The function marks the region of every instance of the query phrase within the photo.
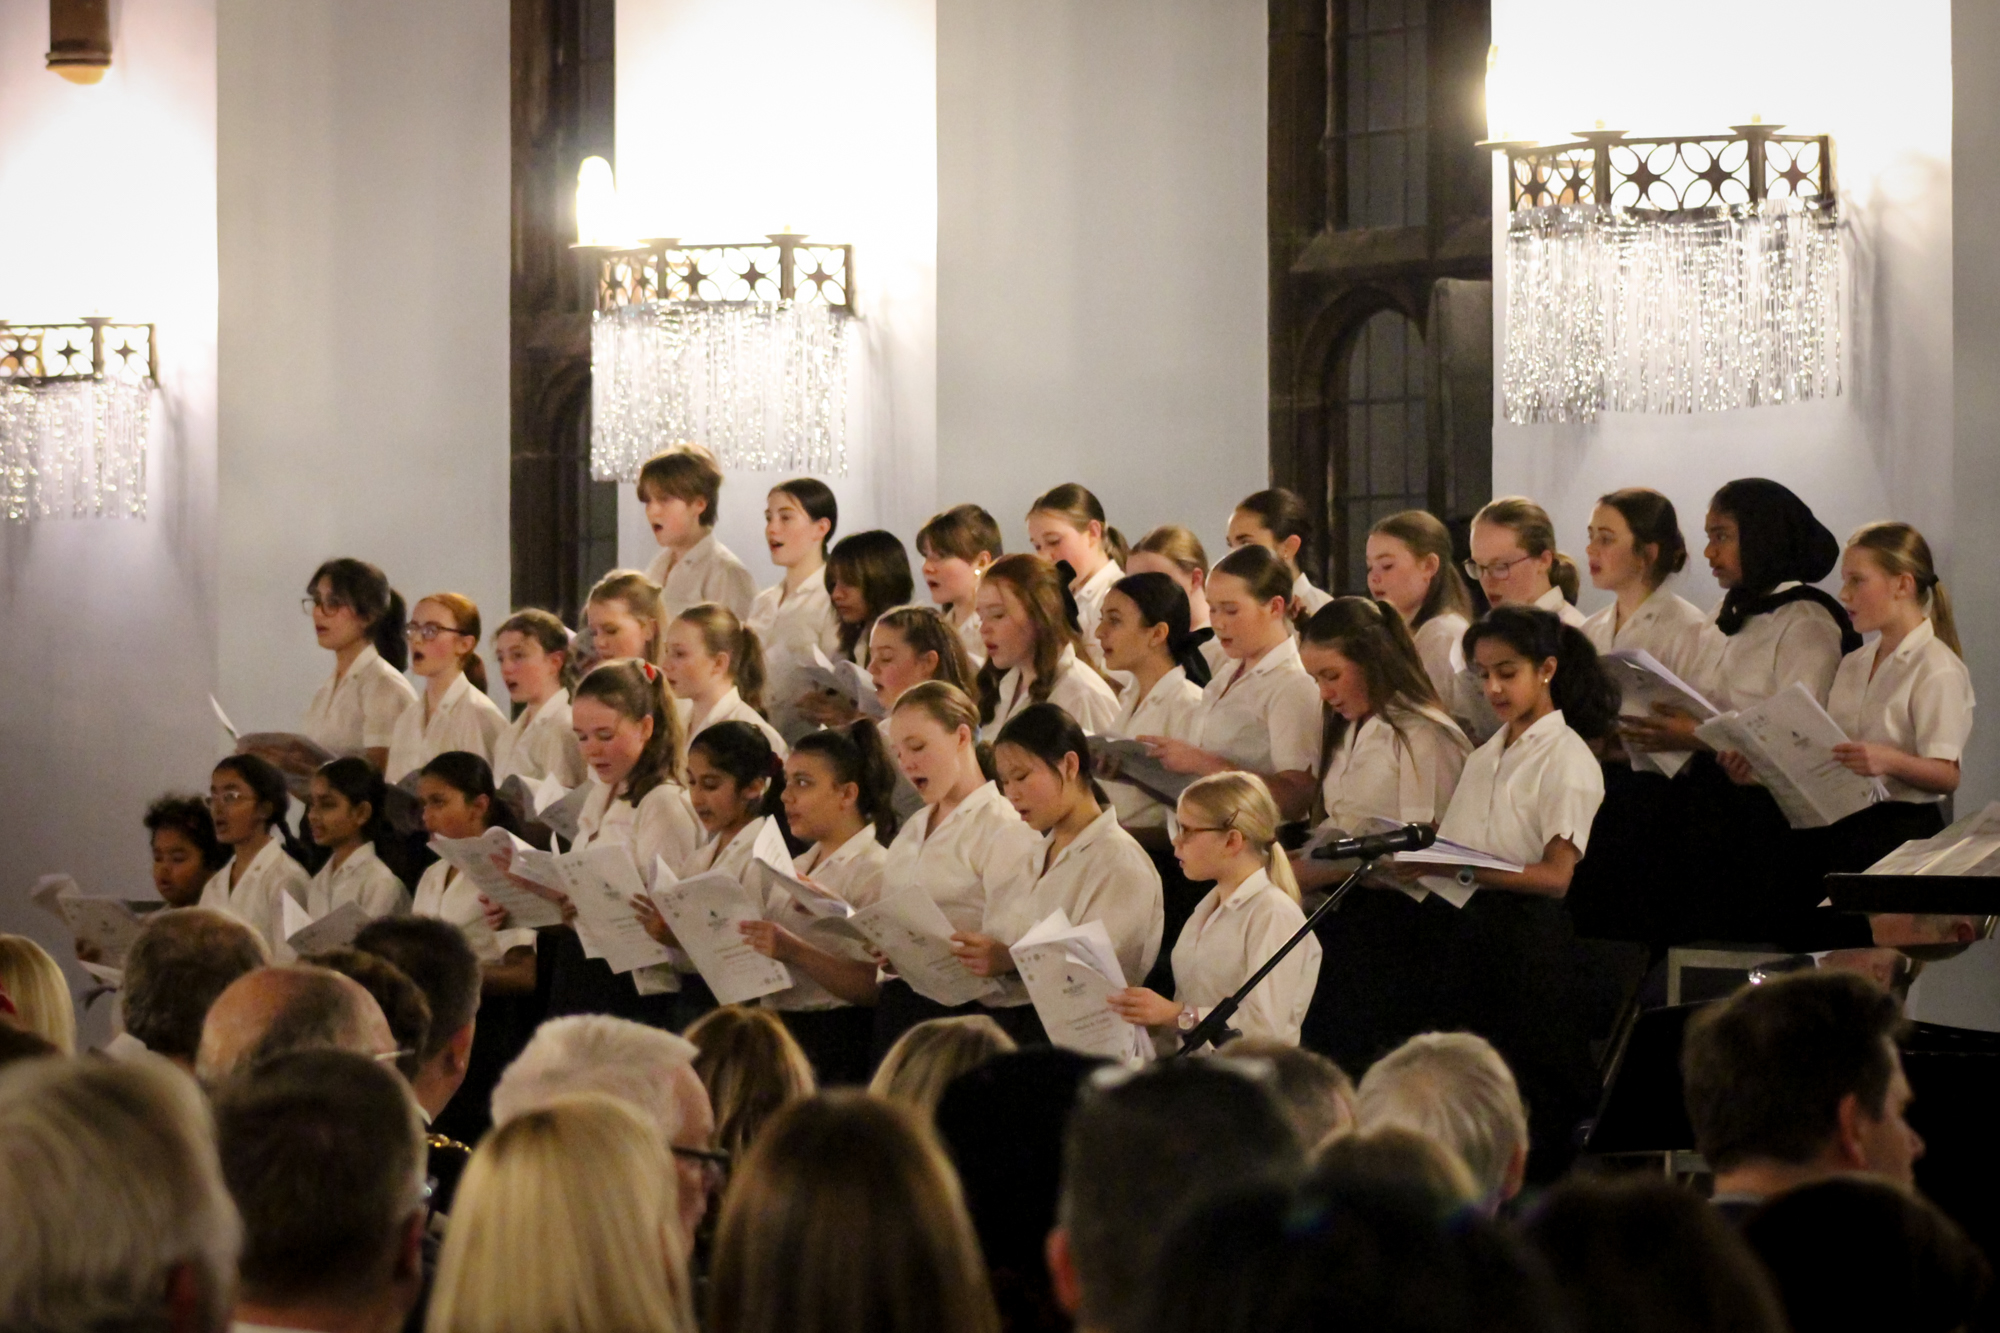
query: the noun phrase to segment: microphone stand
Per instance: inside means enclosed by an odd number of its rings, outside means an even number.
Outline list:
[[[1361,862],[1311,914],[1293,936],[1265,961],[1235,993],[1219,1003],[1195,1027],[1184,1034],[1181,1047],[1167,1058],[1189,1057],[1211,1042],[1220,1048],[1222,1042],[1241,1036],[1240,1031],[1228,1027],[1228,1022],[1246,998],[1284,958],[1312,932],[1319,921],[1337,909],[1345,897],[1372,867],[1381,853],[1363,856]]]

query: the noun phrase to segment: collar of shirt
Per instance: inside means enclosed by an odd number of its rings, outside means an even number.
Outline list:
[[[1108,561],[1073,590],[1079,602],[1089,597],[1100,597],[1116,582],[1124,575],[1115,561]]]
[[[1046,862],[1047,868],[1042,874],[1050,873],[1074,855],[1080,855],[1091,846],[1110,836],[1110,830],[1118,825],[1116,810],[1108,807],[1049,862],[1047,854],[1054,841],[1054,831],[1042,835],[1042,857],[1037,861]]]
[[[276,868],[278,858],[288,856],[283,846],[281,837],[273,835],[246,867],[243,876],[238,882],[238,887],[260,874]]]
[[[435,709],[429,716],[429,722],[434,723],[445,714],[457,706],[473,688],[469,679],[461,670],[447,688]]]
[[[1020,687],[1033,683],[1036,678],[1033,673],[1032,657],[1009,669],[1002,681],[1002,702],[1012,699]],[[1076,663],[1077,659],[1073,648],[1065,645],[1060,653],[1054,675],[1059,678]]]
[[[1569,604],[1560,587],[1551,586],[1544,594],[1537,598],[1534,604],[1535,607],[1560,614],[1562,608]]]
[[[708,529],[699,540],[685,551],[672,556],[668,568],[669,573],[694,568],[713,559],[717,548],[713,529]]]
[[[1926,616],[1911,630],[1889,655],[1888,659],[1875,667],[1875,674],[1879,675],[1880,667],[1892,662],[1901,663],[1911,660],[1936,638],[1931,620]]]
[[[348,681],[356,679],[365,669],[373,663],[381,661],[380,655],[372,642],[366,642],[361,650],[350,664],[345,674],[340,676],[340,684],[345,685]]]
[[[996,783],[988,781],[962,800],[941,823],[930,824],[926,830],[927,836],[934,837],[955,823],[978,814],[987,807],[996,804],[1004,808],[1009,815],[1019,816],[1002,796]],[[935,815],[935,807],[931,807],[931,814]]]
[[[524,715],[528,723],[538,721],[570,703],[568,689],[559,687],[556,691]]]
[[[1501,760],[1503,764],[1542,747],[1558,738],[1567,725],[1561,709],[1553,709],[1522,732],[1512,745],[1505,743],[1506,729],[1504,725],[1489,743],[1500,746]]]
[[[344,876],[359,867],[363,867],[372,862],[379,862],[379,858],[375,851],[373,841],[364,841],[332,873],[332,877]]]
[[[1288,663],[1303,671],[1296,639],[1288,636],[1262,656],[1254,665],[1244,668],[1240,658],[1236,663],[1237,670],[1231,673],[1229,680],[1223,684],[1226,689],[1243,680],[1272,673],[1284,669]]]
[[[708,708],[702,711],[698,722],[692,712],[693,704],[690,700],[690,711],[686,719],[690,736],[716,721],[730,720],[741,707],[740,691],[733,684]]]
[[[1239,886],[1218,904],[1218,911],[1239,909],[1264,890],[1275,887],[1265,870],[1260,868],[1247,877]]]
[[[1157,680],[1144,696],[1133,701],[1129,720],[1136,719],[1150,707],[1159,705],[1175,692],[1175,687],[1188,679],[1182,666],[1175,666]]]
[[[873,824],[868,824],[836,848],[826,853],[808,869],[807,863],[812,854],[810,850],[795,861],[795,869],[802,875],[821,873],[845,865],[864,853],[870,843],[875,842],[875,830]]]

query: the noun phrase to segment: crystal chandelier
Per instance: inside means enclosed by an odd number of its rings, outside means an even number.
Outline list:
[[[1628,140],[1621,131],[1593,130],[1561,145],[1492,144],[1508,155],[1512,208],[1506,245],[1506,330],[1502,371],[1503,415],[1514,424],[1593,421],[1599,412],[1691,413],[1832,398],[1841,392],[1843,273],[1830,137],[1778,134],[1779,126],[1751,123],[1721,135]]]
[[[157,368],[153,325],[115,324],[99,317],[72,324],[23,325],[0,322],[0,517],[9,522],[72,517],[146,517],[146,447]]]

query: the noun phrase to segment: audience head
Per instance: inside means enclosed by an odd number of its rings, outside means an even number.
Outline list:
[[[1304,1169],[1304,1152],[1258,1065],[1219,1058],[1163,1062],[1128,1076],[1123,1070],[1096,1074],[1070,1118],[1065,1141],[1058,1229],[1049,1236],[1049,1264],[1059,1300],[1076,1316],[1079,1327],[1097,1330],[1131,1327],[1155,1278],[1153,1261],[1166,1228],[1209,1193],[1269,1176],[1289,1181]]]
[[[1580,630],[1565,624],[1552,612],[1519,604],[1496,606],[1467,629],[1462,642],[1467,663],[1482,683],[1487,700],[1504,723],[1530,719],[1544,699],[1563,714],[1563,721],[1586,740],[1607,740],[1615,733],[1621,690],[1605,670],[1592,643]]]
[[[205,800],[197,796],[168,795],[155,800],[147,809],[143,821],[150,838],[154,887],[171,909],[196,905],[209,878],[227,863],[230,854],[216,839],[215,825]]]
[[[809,733],[796,743],[784,763],[783,807],[793,835],[814,842],[825,842],[848,833],[854,821],[873,826],[878,841],[886,846],[893,838],[899,822],[893,803],[898,774],[895,762],[876,723],[863,717],[845,728],[828,728]]]
[[[214,1091],[216,1130],[222,1171],[244,1223],[239,1316],[242,1322],[290,1327],[285,1312],[339,1313],[357,1321],[373,1316],[375,1328],[397,1328],[417,1298],[422,1280],[425,1151],[422,1124],[403,1082],[371,1059],[342,1050],[320,1049],[291,1051],[233,1075]]]
[[[66,1055],[75,1054],[76,1036],[75,1006],[59,964],[39,944],[25,936],[0,933],[0,991],[13,999],[17,1025],[44,1038]]]
[[[194,1070],[203,1083],[213,1086],[233,1073],[288,1051],[327,1048],[345,1050],[371,1058],[391,1056],[398,1049],[381,1007],[359,983],[339,973],[311,965],[260,968],[239,978],[222,991],[206,1014]]]
[[[1037,701],[1044,700],[1053,687],[1065,650],[1076,651],[1081,644],[1074,597],[1052,563],[1037,555],[1018,554],[1002,557],[988,570],[977,597],[981,634],[988,658],[978,675],[984,715],[992,716],[988,698],[997,701],[999,681],[1008,670],[1019,667],[1032,675],[1031,693]]]
[[[637,497],[644,506],[656,541],[661,545],[686,548],[700,539],[717,521],[720,489],[725,476],[712,453],[700,444],[682,443],[650,457],[642,466],[636,485]]]
[[[578,1015],[545,1021],[497,1082],[490,1102],[496,1126],[570,1096],[587,1093],[608,1095],[635,1107],[660,1133],[674,1157],[682,1235],[690,1243],[705,1212],[716,1174],[704,1158],[692,1155],[712,1150],[716,1125],[708,1096],[692,1064],[698,1049],[682,1037],[608,1015]]]
[[[380,773],[363,758],[348,755],[321,766],[311,779],[306,805],[307,823],[315,845],[324,849],[336,849],[353,839],[374,844],[388,833],[385,784]]]
[[[1568,1326],[1577,1333],[1786,1333],[1787,1323],[1768,1278],[1744,1240],[1694,1192],[1655,1178],[1595,1179],[1577,1175],[1560,1184],[1539,1202],[1527,1219],[1524,1233],[1549,1270]],[[1876,1327],[1898,1326],[1893,1319]]]
[[[783,766],[762,729],[748,722],[730,720],[706,726],[689,744],[687,765],[689,790],[694,812],[711,835],[737,830],[756,818],[780,812],[783,800],[777,784],[783,780]]]
[[[1112,547],[1125,545],[1122,538],[1108,525],[1102,504],[1088,489],[1076,483],[1064,483],[1039,496],[1031,505],[1025,519],[1032,550],[1051,565],[1067,564],[1078,581],[1094,575],[1111,556]]]
[[[961,504],[931,517],[916,533],[915,547],[921,558],[921,574],[934,604],[951,608],[955,612],[970,608],[981,577],[991,563],[1005,553],[1001,530],[990,513],[977,504]]]
[[[422,994],[430,1014],[424,1041],[416,1048],[415,1069],[409,1079],[418,1103],[435,1118],[460,1087],[467,1073],[479,1005],[482,976],[479,960],[459,927],[434,917],[399,915],[373,920],[356,935],[353,948],[384,960],[406,975]]]
[[[1625,488],[1600,497],[1591,516],[1588,531],[1587,559],[1593,586],[1614,592],[1630,588],[1656,589],[1686,566],[1687,548],[1673,504],[1663,493],[1645,488]]]
[[[1722,1182],[1737,1174],[1773,1173],[1791,1182],[1843,1171],[1866,1171],[1907,1186],[1924,1144],[1903,1117],[1911,1096],[1895,1043],[1903,1024],[1899,1005],[1889,993],[1854,973],[1816,970],[1786,975],[1744,990],[1698,1013],[1690,1023],[1682,1055],[1684,1096],[1699,1150]]]
[[[765,661],[760,637],[727,607],[707,601],[683,610],[669,625],[661,664],[675,693],[683,699],[699,699],[734,687],[745,704],[760,713],[764,711]]]
[[[1320,608],[1304,626],[1300,648],[1302,664],[1318,685],[1323,704],[1346,725],[1356,724],[1375,713],[1390,713],[1442,706],[1403,618],[1390,603],[1355,597],[1336,597]]]
[[[1200,778],[1184,790],[1175,809],[1180,834],[1175,841],[1175,853],[1189,876],[1197,881],[1216,878],[1249,857],[1274,885],[1297,902],[1301,893],[1278,833],[1281,820],[1277,806],[1264,782],[1254,774],[1231,771]]]
[[[1310,1155],[1336,1136],[1353,1128],[1355,1121],[1355,1087],[1350,1077],[1330,1058],[1298,1046],[1268,1039],[1245,1038],[1230,1042],[1227,1053],[1232,1059],[1263,1061],[1270,1069],[1271,1089],[1296,1130],[1301,1144]]]
[[[686,1039],[698,1049],[692,1064],[706,1090],[713,1109],[717,1147],[740,1160],[765,1124],[785,1106],[813,1095],[817,1088],[810,1062],[779,1016],[767,1008],[730,1005],[714,1009],[686,1029]]]
[[[935,805],[946,798],[956,784],[978,770],[977,742],[981,710],[963,692],[936,680],[913,687],[900,697],[889,718],[889,734],[899,767],[927,804]]]
[[[1950,1218],[1909,1190],[1858,1176],[1807,1184],[1769,1201],[1743,1223],[1743,1236],[1768,1271],[1793,1333],[1840,1333],[1853,1329],[1896,1329],[1919,1333],[1946,1333],[1969,1326],[1991,1284],[1990,1263]]]
[[[1209,678],[1208,664],[1192,634],[1190,600],[1181,586],[1165,573],[1141,572],[1126,575],[1113,584],[1104,597],[1096,635],[1107,669],[1139,673],[1156,661],[1164,671],[1177,665],[1196,685],[1205,685]]]
[[[473,688],[483,693],[487,688],[486,670],[478,652],[482,621],[476,604],[469,597],[453,592],[437,592],[420,599],[412,609],[405,633],[411,644],[411,672],[419,677],[436,678],[462,672]]]
[[[723,1210],[714,1248],[708,1326],[715,1333],[997,1333],[998,1323],[984,1266],[951,1166],[915,1111],[892,1103],[848,1091],[793,1103],[768,1124],[742,1165]]]
[[[667,619],[660,586],[640,571],[614,570],[601,577],[589,592],[584,611],[590,663],[603,663],[635,657],[657,665],[662,659]]]
[[[1422,1033],[1381,1058],[1363,1076],[1356,1095],[1356,1125],[1363,1133],[1394,1125],[1421,1133],[1456,1154],[1471,1169],[1487,1208],[1496,1208],[1519,1192],[1524,1178],[1528,1147],[1528,1116],[1512,1071],[1488,1042],[1470,1033]]]
[[[579,683],[571,714],[581,753],[594,776],[635,805],[657,786],[684,781],[685,724],[670,694],[664,673],[649,660],[627,658],[598,665]]]
[[[351,947],[331,950],[302,958],[301,963],[330,970],[355,981],[373,998],[386,1020],[394,1045],[396,1070],[412,1083],[422,1068],[422,1053],[429,1043],[431,1015],[427,1000],[415,983],[396,966],[383,957]]]
[[[573,687],[579,676],[578,657],[570,631],[556,615],[537,607],[517,611],[499,626],[493,638],[495,660],[512,701],[537,706],[561,690]]]
[[[288,824],[291,799],[284,777],[276,767],[257,755],[235,754],[222,759],[212,770],[208,807],[219,844],[233,848],[271,834],[274,829],[288,845],[294,840]]]
[[[143,1057],[128,1061],[36,1059],[17,1062],[0,1072],[0,1214],[9,1220],[0,1230],[0,1328],[50,1330],[161,1329],[179,1333],[222,1333],[230,1327],[241,1229],[218,1163],[209,1108],[193,1083],[162,1061]]]
[[[1860,633],[1882,629],[1888,622],[1897,603],[1911,603],[1931,621],[1936,637],[1955,653],[1962,655],[1949,596],[1938,574],[1929,543],[1915,527],[1901,522],[1874,522],[1859,529],[1850,537],[1842,559],[1841,599]]]
[[[1313,526],[1311,509],[1296,493],[1282,488],[1272,488],[1253,493],[1242,500],[1231,514],[1227,531],[1228,545],[1235,550],[1250,545],[1262,546],[1278,555],[1297,577],[1308,555]]]
[[[975,689],[975,669],[958,633],[934,607],[904,606],[888,609],[877,618],[871,631],[868,671],[881,703],[889,708],[904,691],[926,680],[941,680],[969,693]]]
[[[893,1044],[876,1070],[868,1089],[872,1095],[905,1104],[927,1117],[935,1110],[949,1085],[961,1075],[1015,1050],[1015,1043],[993,1019],[980,1015],[927,1020],[908,1029]]]
[[[1425,510],[1405,510],[1377,521],[1370,530],[1365,549],[1368,566],[1367,582],[1370,596],[1393,604],[1414,631],[1441,613],[1471,618],[1471,600],[1453,556],[1452,537],[1442,522]]]
[[[0,1069],[18,1062],[49,1057],[62,1057],[63,1053],[52,1043],[37,1034],[13,1025],[11,1012],[4,1004],[0,1004]],[[0,1000],[4,1000],[4,992],[0,992]]]
[[[1557,550],[1554,527],[1544,508],[1524,496],[1510,496],[1492,500],[1480,509],[1472,521],[1466,573],[1478,580],[1492,606],[1532,606],[1554,586],[1567,601],[1574,604],[1579,590],[1578,572],[1572,559]]]
[[[1450,1217],[1468,1209],[1480,1211],[1485,1192],[1457,1153],[1417,1131],[1390,1124],[1364,1132],[1343,1132],[1323,1146],[1313,1169],[1314,1180],[1335,1189],[1356,1181],[1393,1185],[1414,1190],[1429,1201],[1437,1217]]]
[[[128,950],[123,969],[121,1001],[126,1032],[154,1053],[192,1070],[208,1012],[219,996],[240,978],[269,964],[268,947],[255,931],[231,915],[202,908],[174,908],[154,914],[145,921]]]
[[[783,483],[768,493],[765,514],[765,537],[773,564],[788,570],[802,563],[815,568],[825,559],[825,547],[838,527],[838,503],[831,489],[817,478],[801,477]]]
[[[888,609],[908,603],[915,585],[905,549],[899,539],[887,531],[872,530],[852,534],[835,544],[828,555],[824,578],[839,626],[838,635],[841,655],[858,661],[857,648],[865,643],[876,618]]]
[[[619,1097],[588,1093],[562,1097],[500,1121],[474,1151],[459,1184],[430,1299],[426,1328],[431,1333],[514,1333],[526,1330],[616,1330],[620,1333],[694,1333],[685,1257],[688,1241],[677,1216],[674,1179],[656,1123]]]
[[[306,586],[306,609],[312,618],[319,646],[335,653],[365,641],[391,666],[400,672],[408,667],[408,649],[404,634],[406,615],[403,597],[391,587],[387,574],[372,564],[355,558],[335,558],[320,565]]]
[[[1206,591],[1218,645],[1232,659],[1254,658],[1284,642],[1293,631],[1290,609],[1294,576],[1280,557],[1263,546],[1251,545],[1237,548],[1218,562],[1210,572]]]

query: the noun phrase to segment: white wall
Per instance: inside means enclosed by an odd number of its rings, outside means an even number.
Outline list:
[[[1218,555],[1231,506],[1267,481],[1268,398],[1265,205],[1267,8],[1260,0],[939,0],[939,202],[938,491],[941,504],[978,500],[999,518],[1011,550],[1026,548],[1024,513],[1036,494],[1064,480],[1087,484],[1131,541],[1161,522],[1189,523]]]
[[[790,226],[824,240],[853,243],[860,318],[849,325],[848,475],[826,478],[841,503],[840,533],[884,526],[907,539],[934,510],[937,425],[937,47],[935,0],[621,0],[617,12],[617,174],[621,198],[641,236],[673,235],[692,242],[752,239]],[[767,489],[791,473],[729,472],[718,517],[718,535],[765,584],[776,580],[761,535]],[[621,496],[620,561],[642,569],[658,552],[637,501],[625,487]]]
[[[1898,7],[1892,21],[1866,0],[1778,0],[1750,8],[1724,0],[1686,0],[1665,22],[1663,6],[1604,7],[1581,0],[1495,0],[1492,20],[1506,87],[1506,132],[1550,140],[1599,120],[1637,136],[1712,131],[1757,115],[1797,132],[1832,133],[1850,273],[1845,390],[1837,400],[1679,417],[1610,414],[1589,426],[1513,426],[1501,419],[1497,366],[1493,493],[1531,494],[1551,512],[1566,549],[1579,556],[1594,497],[1622,485],[1650,485],[1673,498],[1695,553],[1679,591],[1706,608],[1721,595],[1699,555],[1701,521],[1713,490],[1734,477],[1766,476],[1792,487],[1839,537],[1870,520],[1894,517],[1915,523],[1932,541],[1948,585],[1970,570],[1959,556],[1954,492],[1952,36],[1946,0],[1923,0]],[[1504,345],[1504,178],[1495,166],[1496,346]],[[1974,742],[1979,755],[2000,754],[2000,731],[1990,721]],[[1538,81],[1526,76],[1542,60],[1559,58],[1565,78]],[[1604,604],[1607,596],[1586,588],[1585,610]],[[1974,603],[1967,618],[1992,613]]]
[[[204,698],[215,678],[216,558],[213,534],[216,450],[215,0],[160,0],[114,6],[114,64],[101,84],[81,88],[43,70],[49,8],[42,0],[0,0],[0,194],[7,212],[0,254],[0,318],[72,320],[87,313],[158,325],[161,380],[150,445],[147,519],[46,520],[0,528],[0,844],[7,849],[0,889],[0,930],[31,933],[60,957],[69,953],[67,932],[23,900],[25,887],[43,872],[72,871],[90,892],[150,897],[149,858],[140,816],[148,800],[168,790],[204,790],[215,739]]]
[[[505,0],[286,0],[220,0],[221,342],[221,698],[240,728],[292,728],[331,666],[298,608],[307,578],[323,558],[352,554],[378,563],[411,602],[430,591],[457,590],[478,602],[490,630],[509,610],[509,11]]]

